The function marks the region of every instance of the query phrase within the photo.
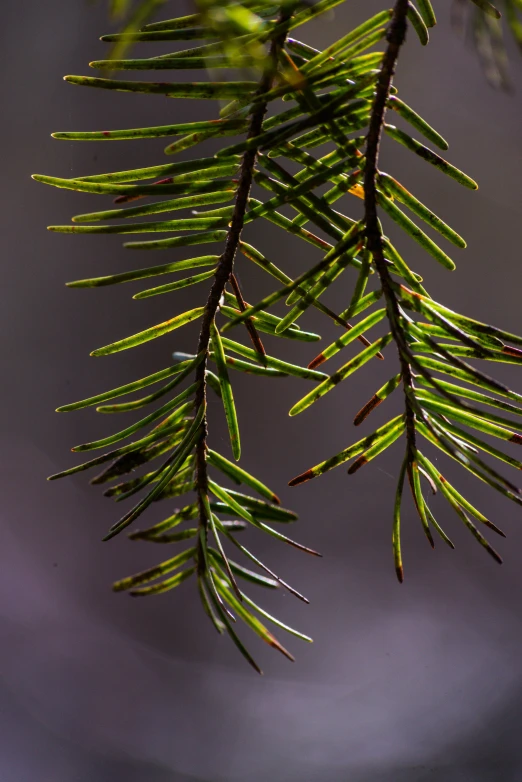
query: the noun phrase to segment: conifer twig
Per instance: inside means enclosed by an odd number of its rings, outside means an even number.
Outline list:
[[[385,260],[380,226],[377,209],[377,181],[379,151],[387,104],[400,50],[405,40],[407,27],[408,0],[397,0],[394,7],[393,15],[387,34],[388,46],[384,56],[371,113],[366,150],[366,162],[364,182],[364,195],[367,247],[372,255],[383,289],[391,331],[398,348],[402,379],[405,393],[406,405],[406,430],[408,446],[408,461],[413,460],[416,448],[415,413],[413,397],[413,378],[409,360],[409,348],[400,324],[400,313],[397,299],[392,286],[392,279]]]
[[[205,357],[197,368],[196,377],[197,389],[194,402],[194,409],[198,411],[201,405],[206,405],[206,369],[212,326],[222,296],[233,272],[234,261],[240,240],[250,193],[257,154],[257,148],[251,148],[244,152],[241,163],[234,211],[226,239],[224,251],[220,257],[213,282],[203,314],[197,353],[205,352]],[[199,516],[199,528],[206,539],[208,524],[207,515],[203,500],[208,491],[208,477],[206,456],[207,424],[206,411],[201,424],[201,432],[196,448],[196,486],[198,494]],[[284,23],[291,17],[291,12],[282,10],[278,18],[278,23],[283,25],[282,33],[272,39],[268,57],[268,64],[257,90],[257,94],[260,98],[272,88],[280,51],[285,41],[287,32]],[[263,121],[267,108],[267,102],[261,100],[252,112],[247,139],[260,135]],[[198,569],[201,574],[205,569],[205,558],[201,552],[202,542],[200,536],[198,547]]]

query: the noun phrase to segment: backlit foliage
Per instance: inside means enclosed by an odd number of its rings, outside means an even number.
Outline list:
[[[155,501],[185,497],[181,506],[162,521],[129,532],[132,539],[174,544],[175,555],[153,568],[117,582],[114,587],[138,596],[162,593],[189,579],[198,588],[203,608],[219,633],[226,632],[255,669],[259,669],[236,632],[238,618],[263,639],[291,658],[266,624],[311,640],[272,617],[246,594],[245,584],[284,588],[305,599],[241,543],[240,531],[248,525],[311,554],[317,553],[285,535],[296,514],[281,508],[275,492],[237,465],[242,450],[232,380],[238,371],[279,379],[291,375],[303,379],[303,393],[289,411],[295,417],[343,384],[369,361],[385,360],[390,378],[353,417],[358,427],[391,395],[402,396],[401,413],[289,481],[293,487],[344,464],[352,475],[399,440],[404,448],[392,518],[395,567],[400,581],[403,577],[400,537],[402,495],[408,485],[425,535],[433,547],[433,531],[454,546],[429,507],[427,495],[437,491],[485,550],[501,561],[482,532],[503,533],[441,474],[429,452],[439,450],[504,497],[522,505],[520,490],[500,469],[506,465],[519,471],[522,464],[503,449],[505,443],[522,444],[522,397],[486,373],[482,364],[521,363],[522,338],[455,312],[434,300],[402,251],[386,235],[379,219],[396,224],[447,273],[456,267],[452,255],[467,247],[464,238],[403,185],[399,171],[384,172],[378,158],[382,133],[461,187],[474,191],[478,184],[446,158],[448,142],[402,98],[392,78],[409,26],[408,45],[427,44],[436,19],[430,0],[399,0],[320,51],[299,40],[300,28],[320,15],[332,13],[344,0],[243,0],[200,0],[192,15],[146,23],[151,13],[177,5],[157,0],[138,5],[126,18],[124,32],[102,37],[112,47],[108,59],[90,63],[97,76],[65,76],[70,85],[208,101],[208,119],[141,128],[55,133],[57,139],[111,143],[126,139],[166,138],[167,162],[153,160],[151,166],[69,179],[38,175],[34,179],[53,186],[102,196],[103,210],[75,216],[70,225],[50,227],[53,232],[84,234],[138,234],[126,247],[139,251],[187,247],[185,261],[156,260],[140,269],[72,282],[70,288],[94,288],[144,279],[145,286],[134,299],[173,293],[173,318],[94,350],[92,356],[104,356],[135,347],[197,321],[201,332],[192,354],[174,354],[173,363],[146,377],[58,409],[65,412],[94,405],[101,414],[137,411],[137,421],[102,439],[77,446],[74,451],[102,453],[52,478],[101,467],[92,484],[111,484],[106,493],[117,501],[141,497],[106,534],[108,540],[140,519]],[[266,220],[316,250],[315,263],[293,279],[285,272],[285,258],[269,258],[249,241],[248,224]],[[307,367],[277,358],[278,338],[314,343],[321,338],[298,323],[312,306],[339,328],[337,340],[312,353]],[[233,268],[253,263],[270,278],[274,292],[253,304],[246,301]],[[230,454],[219,453],[206,412],[209,392],[221,397],[230,436]],[[333,312],[320,298],[331,286],[346,285],[346,270],[353,272],[344,312]],[[201,305],[183,312],[181,290],[196,284],[201,292]],[[157,42],[173,51],[140,59],[139,42]],[[221,140],[218,153],[207,158],[198,154],[198,145],[210,138]],[[481,24],[497,16],[490,3],[475,1]],[[505,2],[515,31],[519,0]],[[363,200],[363,218],[354,220],[349,209]],[[353,342],[360,350],[346,362],[342,351]],[[114,15],[127,13],[127,3],[112,0]],[[271,308],[284,301],[288,310],[282,318]],[[190,71],[192,81],[175,79],[178,70]],[[116,401],[137,391],[131,401]]]

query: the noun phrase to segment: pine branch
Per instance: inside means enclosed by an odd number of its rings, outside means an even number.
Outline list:
[[[357,456],[347,472],[352,475],[391,445],[404,432],[406,436],[406,454],[397,492],[393,539],[397,575],[402,582],[403,574],[400,547],[400,511],[403,479],[407,472],[416,509],[429,542],[434,546],[430,525],[448,542],[447,537],[434,518],[423,497],[420,475],[433,482],[425,467],[425,458],[419,449],[417,439],[421,435],[514,502],[521,502],[518,488],[490,467],[478,454],[482,451],[515,466],[508,456],[451,425],[451,418],[489,434],[518,443],[518,436],[510,430],[497,430],[495,417],[468,403],[469,394],[466,389],[439,380],[431,370],[442,366],[437,362],[429,364],[419,353],[426,352],[444,359],[442,371],[505,395],[514,393],[461,359],[462,355],[501,362],[514,349],[501,340],[494,342],[499,331],[483,324],[474,323],[444,308],[429,297],[417,277],[383,234],[377,211],[379,206],[447,269],[455,269],[453,261],[392,202],[397,200],[459,247],[467,246],[464,240],[392,178],[379,171],[379,147],[383,131],[465,186],[476,189],[476,183],[449,163],[405,133],[385,123],[386,108],[394,108],[424,136],[443,149],[448,148],[444,139],[409,107],[392,97],[394,74],[400,50],[405,41],[407,20],[411,21],[423,45],[428,41],[427,25],[432,27],[436,19],[429,0],[419,3],[419,11],[411,3],[397,0],[387,34],[388,46],[382,57],[370,113],[364,165],[364,183],[366,256],[348,312],[352,314],[366,297],[362,295],[370,272],[375,268],[387,308],[366,317],[356,328],[356,334],[369,329],[387,313],[390,332],[335,372],[290,409],[291,416],[300,413],[355,371],[392,338],[398,350],[401,371],[384,385],[356,415],[354,422],[357,426],[402,383],[405,397],[405,414],[383,426],[367,437],[293,479],[289,485],[299,485]],[[469,524],[467,500],[458,494],[456,510],[466,525],[498,562],[499,557]],[[346,336],[331,344],[320,356],[327,360],[352,340]],[[420,324],[405,313],[408,309],[429,319],[429,324]],[[431,390],[427,396],[414,385],[416,377]],[[401,276],[409,287],[395,283],[392,274]],[[460,345],[436,341],[441,337],[459,341]],[[489,526],[490,522],[475,510],[478,519]],[[503,419],[499,422],[509,427],[510,421]],[[454,501],[458,492],[452,487]],[[339,42],[329,49],[335,52]],[[507,339],[519,341],[511,334]]]
[[[233,272],[235,258],[241,237],[252,183],[257,154],[257,147],[246,149],[242,159],[234,211],[227,235],[224,251],[219,260],[214,280],[203,315],[197,353],[205,356],[197,370],[196,375],[197,390],[195,396],[194,405],[196,412],[201,406],[206,407],[206,372],[212,325],[227,284]],[[281,11],[277,21],[283,28],[279,35],[272,40],[268,57],[268,65],[259,85],[256,96],[259,101],[251,116],[247,139],[252,139],[260,134],[268,103],[263,99],[272,87],[280,51],[283,45],[287,33],[284,25],[291,15],[288,11]],[[201,431],[196,448],[196,484],[198,492],[200,537],[199,539],[198,570],[200,574],[204,573],[206,566],[201,547],[206,540],[209,522],[202,498],[208,494],[207,447],[208,424],[205,412],[201,426]]]
[[[393,16],[387,34],[388,46],[385,53],[376,89],[369,126],[366,150],[366,162],[364,178],[366,235],[367,239],[367,248],[371,253],[379,275],[386,303],[390,327],[398,349],[405,398],[406,416],[407,458],[408,470],[414,460],[416,452],[415,408],[413,378],[409,361],[411,354],[408,348],[406,337],[401,327],[398,301],[392,286],[392,279],[385,260],[381,229],[377,208],[377,186],[379,151],[389,95],[400,51],[406,37],[409,0],[397,0],[394,7]]]
[[[282,0],[278,3],[206,1],[195,14],[140,26],[160,0],[146,0],[123,32],[101,38],[116,45],[111,58],[90,64],[105,71],[200,70],[207,80],[159,82],[68,75],[69,84],[127,92],[209,100],[231,99],[217,118],[152,127],[52,134],[55,138],[105,142],[141,138],[180,137],[163,150],[169,157],[216,137],[223,142],[216,155],[70,179],[36,175],[38,181],[69,190],[114,196],[117,207],[75,216],[72,225],[49,227],[55,232],[91,234],[171,234],[164,238],[125,244],[132,250],[156,250],[223,242],[222,252],[67,283],[70,287],[95,288],[190,270],[189,276],[137,292],[134,299],[167,294],[213,279],[206,303],[93,351],[92,356],[103,356],[139,346],[201,318],[198,348],[194,355],[173,353],[174,364],[145,377],[59,408],[63,412],[94,406],[103,415],[143,409],[161,398],[161,406],[113,434],[73,447],[74,452],[110,448],[107,452],[50,477],[54,479],[104,465],[92,484],[104,484],[127,475],[104,492],[118,502],[146,490],[141,500],[116,522],[104,539],[115,537],[158,501],[195,492],[195,501],[163,520],[129,536],[159,544],[194,543],[158,565],[114,584],[136,596],[164,593],[195,575],[203,608],[218,632],[226,632],[248,662],[260,670],[233,628],[237,616],[266,643],[294,659],[260,621],[258,615],[304,640],[311,640],[269,615],[240,589],[241,579],[266,587],[281,587],[307,601],[235,538],[247,524],[297,549],[317,554],[271,526],[295,521],[297,515],[279,506],[278,496],[257,478],[209,447],[207,413],[208,389],[222,400],[234,459],[240,457],[240,436],[230,370],[274,378],[297,377],[315,384],[290,410],[290,416],[301,413],[395,343],[400,365],[352,419],[357,427],[401,385],[406,409],[356,442],[290,481],[295,486],[352,460],[347,472],[352,476],[405,435],[406,453],[399,477],[393,514],[393,547],[397,576],[403,578],[400,537],[401,503],[406,475],[422,528],[433,547],[432,529],[454,547],[428,506],[421,481],[440,493],[475,538],[496,561],[502,561],[471,519],[499,534],[503,532],[441,475],[420,448],[427,441],[504,497],[522,506],[522,491],[486,460],[491,458],[520,471],[522,463],[489,442],[490,437],[522,446],[522,423],[508,416],[522,416],[522,397],[473,365],[474,360],[522,364],[522,338],[448,309],[430,297],[421,279],[382,231],[380,210],[448,271],[456,263],[415,221],[423,223],[462,251],[466,240],[396,179],[378,168],[382,133],[463,186],[475,190],[476,182],[425,144],[447,151],[449,143],[422,117],[398,96],[393,77],[409,23],[424,46],[436,21],[431,0],[396,1],[394,8],[372,16],[321,52],[286,34],[340,4],[344,0]],[[253,220],[268,220],[293,241],[306,241],[321,257],[295,279],[242,238],[244,228]],[[267,353],[259,335],[315,343],[321,335],[303,330],[297,322],[313,306],[344,331],[304,367]],[[255,304],[246,303],[233,268],[238,250],[280,286]],[[155,57],[122,59],[125,49],[136,41],[193,41],[212,41]],[[346,309],[339,314],[326,307],[321,298],[349,268],[358,275]],[[261,76],[253,81],[217,80],[213,70],[256,67]],[[318,371],[357,339],[365,348],[328,375]],[[364,219],[356,221],[336,204],[347,195],[364,199]],[[133,218],[211,206],[179,219],[128,221]],[[265,574],[254,572],[230,559],[223,546],[230,544]],[[254,348],[223,335],[241,323],[246,329]],[[425,143],[385,121],[391,108]],[[163,386],[132,401],[112,401],[157,383]],[[222,479],[253,490],[262,500],[222,485]],[[389,332],[369,339],[369,331],[386,321]],[[489,2],[473,0],[492,20],[496,13]],[[263,201],[251,195],[253,181],[269,194]],[[283,318],[270,309],[285,299],[289,309]],[[286,205],[296,213],[291,219],[277,209]],[[150,470],[137,477],[129,477],[137,467]],[[162,455],[165,460],[153,469],[148,465]],[[292,101],[290,107],[278,110],[278,101]],[[373,51],[386,38],[385,52]],[[314,151],[334,142],[327,153]],[[226,146],[228,135],[241,138]],[[176,387],[191,377],[184,391]],[[150,195],[161,200],[142,204]]]

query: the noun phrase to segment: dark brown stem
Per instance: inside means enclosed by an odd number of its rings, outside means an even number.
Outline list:
[[[401,317],[398,302],[392,284],[392,279],[385,260],[380,223],[378,218],[376,181],[378,173],[379,150],[387,103],[400,50],[405,40],[407,27],[408,0],[396,0],[392,18],[387,35],[388,46],[384,56],[373,103],[367,140],[364,184],[365,198],[364,197],[367,247],[372,254],[382,287],[392,334],[398,348],[406,405],[406,425],[408,462],[414,461],[416,448],[415,416],[413,397],[413,378],[408,357],[409,351],[403,330],[400,324]]]
[[[226,239],[224,251],[220,257],[203,315],[197,354],[205,353],[204,358],[198,366],[195,379],[198,385],[195,396],[195,410],[206,404],[206,370],[212,325],[226,286],[233,272],[234,262],[242,231],[252,183],[257,154],[256,148],[245,151],[241,163],[234,211]],[[199,515],[199,526],[206,538],[208,523],[202,497],[208,494],[208,479],[206,455],[206,443],[208,432],[206,412],[201,425],[201,433],[196,446],[196,489],[198,493]],[[254,97],[259,97],[267,93],[272,87],[277,70],[279,54],[286,37],[286,30],[284,24],[290,17],[291,13],[281,12],[278,19],[278,24],[283,24],[283,31],[271,43],[268,58],[268,65]],[[263,121],[267,108],[267,101],[261,101],[252,112],[247,138],[252,138],[261,134]],[[201,573],[205,568],[205,559],[201,551],[202,542],[200,537],[198,547],[198,568]]]
[[[248,318],[244,324],[250,336],[254,348],[260,355],[260,359],[266,366],[266,360],[263,358],[267,355],[264,346],[255,326],[252,318]],[[230,283],[238,304],[239,311],[244,312],[247,308],[247,304],[244,299],[239,283],[234,273],[232,273],[230,277]]]

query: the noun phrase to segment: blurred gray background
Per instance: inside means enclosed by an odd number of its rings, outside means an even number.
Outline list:
[[[89,351],[165,318],[205,296],[205,284],[174,295],[133,302],[130,297],[139,287],[67,291],[64,281],[187,257],[180,251],[149,255],[122,250],[120,237],[72,237],[46,233],[46,224],[67,223],[71,215],[104,207],[105,199],[46,188],[29,180],[32,172],[71,176],[159,163],[167,140],[86,144],[53,141],[50,131],[129,127],[213,116],[213,105],[79,89],[61,81],[65,73],[88,73],[87,63],[107,52],[97,36],[111,29],[103,3],[9,0],[2,6],[2,229],[0,236],[3,256],[1,481],[2,567],[0,573],[0,782],[359,782],[517,782],[522,779],[522,573],[522,517],[519,509],[447,465],[444,469],[509,535],[494,541],[506,562],[499,568],[442,505],[433,505],[458,548],[453,553],[439,542],[432,552],[408,501],[404,513],[405,584],[396,583],[390,547],[392,500],[402,451],[400,445],[351,478],[344,467],[298,489],[285,487],[288,479],[357,439],[351,418],[391,372],[376,361],[302,416],[290,419],[286,411],[307,389],[305,381],[234,377],[244,444],[243,466],[266,480],[301,517],[293,534],[325,554],[319,561],[269,540],[254,540],[265,561],[309,596],[309,608],[283,593],[259,595],[264,606],[315,637],[314,645],[287,641],[298,660],[292,665],[253,638],[250,644],[266,673],[262,678],[252,673],[227,639],[218,637],[202,613],[192,581],[172,593],[141,602],[110,592],[111,581],[170,556],[167,550],[119,537],[105,545],[99,541],[120,512],[81,476],[59,483],[46,483],[46,476],[75,462],[69,447],[111,431],[111,423],[91,411],[59,416],[53,408],[167,366],[172,349],[193,351],[198,327],[190,327],[141,348],[104,359],[89,358]],[[396,146],[385,145],[384,165],[470,241],[468,251],[454,251],[459,268],[450,276],[402,237],[400,246],[444,303],[520,333],[522,66],[512,48],[513,95],[489,89],[474,56],[450,28],[448,0],[438,0],[439,25],[425,50],[412,34],[401,59],[397,82],[402,97],[434,124],[450,142],[449,159],[481,182],[478,194],[464,189]],[[317,260],[314,249],[258,222],[246,236],[293,274]],[[302,35],[320,47],[383,6],[381,0],[353,0]],[[241,257],[237,266],[247,300],[273,288]],[[317,351],[315,345],[272,346],[274,352],[307,363]],[[219,405],[212,405],[211,439],[227,451],[226,433]],[[345,308],[354,278],[348,274],[329,302]],[[401,403],[400,395],[364,426],[367,432]],[[308,325],[323,330],[327,345],[338,331],[312,315]],[[520,373],[508,366],[501,374],[520,389]],[[188,11],[189,1],[169,4],[173,16]],[[158,519],[169,514],[172,503],[153,509]],[[352,197],[345,206],[356,217],[360,202]]]

